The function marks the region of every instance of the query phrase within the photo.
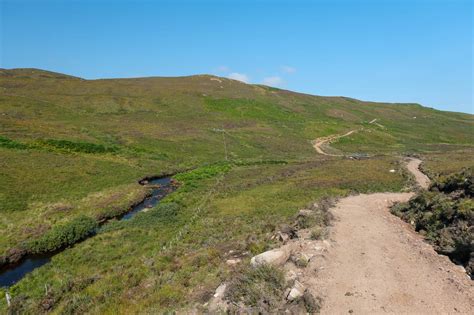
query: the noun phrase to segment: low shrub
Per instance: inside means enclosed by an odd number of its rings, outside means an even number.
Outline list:
[[[320,229],[322,234],[325,229],[330,223],[333,217],[329,210],[335,203],[334,199],[325,197],[320,200],[317,204],[312,204],[307,207],[312,212],[309,214],[299,214],[297,215],[295,224],[298,229],[305,229],[313,227],[316,229]]]
[[[257,312],[262,313],[266,313],[274,311],[278,309],[284,299],[283,295],[287,285],[285,279],[283,271],[276,267],[268,265],[262,265],[255,268],[249,266],[244,268],[238,272],[228,285],[225,295],[227,299],[237,305],[241,303],[252,308]]]
[[[41,253],[51,252],[67,246],[69,246],[91,235],[96,231],[98,224],[94,219],[86,216],[80,216],[65,224],[56,226],[38,239],[30,241],[27,245],[27,249],[29,252],[38,254]]]
[[[312,240],[319,240],[325,238],[327,235],[327,229],[326,229],[323,227],[317,226],[311,230],[311,234],[310,236]]]
[[[435,181],[434,181],[429,190],[437,191],[448,194],[456,191],[461,194],[460,196],[470,197],[470,198],[474,197],[474,177],[472,169],[464,169],[460,172],[440,177]]]
[[[464,170],[462,172],[439,178],[431,186],[429,191],[422,191],[413,197],[406,203],[400,203],[393,206],[391,212],[409,223],[418,231],[425,235],[426,239],[433,244],[436,250],[440,253],[449,256],[454,262],[463,264],[473,278],[474,272],[472,266],[474,263],[470,262],[474,248],[474,201],[472,198],[472,171]]]

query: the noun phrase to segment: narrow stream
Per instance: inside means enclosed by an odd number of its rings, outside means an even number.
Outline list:
[[[26,275],[35,269],[40,267],[49,262],[53,256],[66,249],[66,248],[61,250],[41,255],[28,255],[17,264],[0,269],[0,287],[8,287],[18,282]],[[157,185],[152,190],[151,195],[139,203],[132,207],[129,211],[118,218],[120,220],[128,220],[138,213],[145,209],[154,207],[168,194],[174,190],[174,187],[171,181],[171,177],[163,177],[140,182],[141,184],[152,185]],[[93,234],[89,238],[94,236]]]

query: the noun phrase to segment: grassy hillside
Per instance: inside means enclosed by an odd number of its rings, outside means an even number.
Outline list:
[[[230,269],[223,264],[228,249],[259,252],[268,245],[266,236],[279,224],[287,222],[300,207],[326,196],[340,196],[353,192],[398,191],[410,183],[398,162],[398,154],[413,153],[422,155],[426,161],[424,167],[432,174],[454,171],[466,166],[474,166],[474,115],[444,112],[412,104],[390,104],[365,102],[349,98],[313,96],[206,75],[175,78],[151,78],[90,80],[34,69],[0,70],[0,258],[22,249],[27,240],[36,239],[54,227],[69,222],[83,214],[96,219],[116,209],[125,209],[147,193],[136,181],[147,175],[181,173],[175,177],[185,185],[167,198],[164,213],[172,213],[171,219],[157,215],[117,224],[94,237],[56,256],[51,263],[37,270],[11,289],[32,313],[43,303],[44,283],[48,282],[55,293],[51,307],[71,314],[114,308],[117,312],[162,309],[192,301],[202,301]],[[354,129],[362,130],[332,144],[334,152],[367,153],[376,156],[368,160],[357,161],[316,155],[310,143],[315,138],[348,131]],[[187,228],[184,238],[172,252],[162,252],[158,249],[175,236],[176,229]],[[195,218],[196,205],[211,192],[213,197],[203,202],[201,217]],[[201,177],[182,172],[195,168],[214,175]],[[64,274],[74,285],[66,290]],[[387,173],[390,168],[398,169],[396,173]],[[140,300],[140,307],[130,300]]]

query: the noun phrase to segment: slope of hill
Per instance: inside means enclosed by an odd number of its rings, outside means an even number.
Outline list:
[[[288,221],[298,208],[326,196],[342,196],[352,192],[399,191],[409,183],[407,173],[398,166],[396,155],[415,153],[425,157],[427,169],[434,173],[473,165],[474,133],[474,117],[468,114],[443,112],[413,104],[390,104],[365,102],[343,97],[322,97],[303,94],[206,75],[175,78],[149,78],[90,80],[34,69],[0,70],[0,231],[0,254],[7,262],[27,249],[28,240],[38,238],[82,214],[97,219],[122,211],[143,198],[148,190],[136,182],[144,176],[181,173],[183,187],[165,199],[179,206],[178,217],[159,224],[159,231],[138,220],[120,224],[56,256],[51,263],[35,271],[11,290],[18,296],[25,296],[27,308],[34,309],[44,302],[44,282],[63,293],[56,292],[49,307],[63,309],[75,306],[71,313],[87,311],[88,301],[105,301],[92,309],[147,310],[183,303],[191,296],[192,301],[203,300],[229,269],[222,261],[229,249],[256,253],[269,244],[265,240],[275,227]],[[344,133],[356,129],[362,130],[331,144],[335,153],[366,153],[374,156],[366,161],[315,155],[311,142],[315,138]],[[162,246],[175,237],[175,231],[185,227],[187,232],[174,252],[161,251]],[[74,285],[65,290],[64,273]],[[140,307],[129,301],[125,296],[142,301]],[[197,206],[201,212],[199,220],[193,216]],[[397,173],[387,173],[393,167]]]

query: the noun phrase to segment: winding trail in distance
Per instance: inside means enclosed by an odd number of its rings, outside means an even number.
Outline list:
[[[342,135],[336,135],[325,137],[318,138],[314,140],[313,140],[312,144],[315,150],[320,154],[328,156],[336,156],[334,157],[341,156],[345,156],[342,154],[331,154],[324,151],[322,146],[327,143],[327,144],[341,138],[346,137],[356,132],[362,130],[360,129],[358,130],[352,130]]]
[[[422,162],[421,160],[413,158],[410,158],[406,166],[408,170],[415,178],[416,183],[422,188],[427,190],[430,184],[430,179],[425,174],[420,171],[420,166]]]
[[[354,133],[364,130],[363,126],[362,128],[352,130],[344,134],[340,135],[334,135],[323,137],[318,138],[312,141],[312,144],[314,148],[318,153],[323,155],[336,157],[341,156],[346,156],[343,154],[334,154],[328,153],[323,150],[323,145],[328,144],[341,138],[346,137]],[[374,124],[382,128],[386,128],[378,123],[377,122],[378,118],[374,118],[368,123],[370,124]]]

